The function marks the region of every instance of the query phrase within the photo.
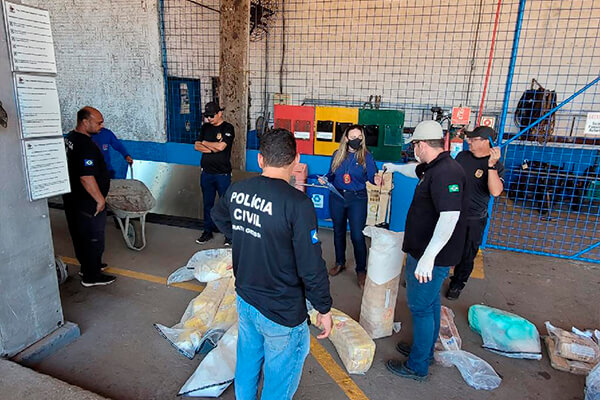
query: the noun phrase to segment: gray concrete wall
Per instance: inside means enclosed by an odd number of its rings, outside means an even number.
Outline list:
[[[24,0],[22,3],[49,9],[55,43],[58,74],[57,78],[64,131],[74,128],[76,111],[83,106],[90,105],[100,109],[105,118],[105,126],[113,130],[122,139],[165,142],[164,86],[159,25],[158,0],[131,1],[127,0],[98,1],[94,0],[54,0]]]
[[[15,101],[2,13],[0,11],[0,100],[9,117],[7,129],[0,126],[0,215],[0,357],[14,354],[50,333],[63,323],[63,315],[59,296],[47,202],[47,200],[29,201],[26,186],[25,167],[19,135]]]

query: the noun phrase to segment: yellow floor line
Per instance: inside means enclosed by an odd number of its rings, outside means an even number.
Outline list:
[[[480,249],[474,261],[474,268],[471,274],[471,277],[475,279],[485,279],[484,265],[483,254],[483,253]]]
[[[342,390],[350,400],[368,400],[368,398],[350,377],[337,363],[323,346],[311,335],[310,351],[313,356],[326,372]],[[110,266],[104,272],[117,275],[164,285],[168,279],[158,276]],[[172,286],[196,292],[201,292],[204,288],[204,286],[188,283],[179,283],[171,285]],[[77,266],[80,266],[77,260],[73,258],[63,256],[62,259],[65,263]]]
[[[135,271],[108,266],[108,267],[104,272],[117,275],[164,285],[167,283],[167,278],[165,278],[149,274],[137,272]],[[201,292],[205,286],[184,282],[182,283],[176,283],[169,286],[170,287],[176,287],[197,292]],[[61,257],[65,263],[73,265],[80,266],[76,259],[68,257]]]
[[[368,400],[368,398],[356,384],[331,356],[325,348],[311,334],[310,351],[311,353],[316,360],[343,391],[350,400]]]

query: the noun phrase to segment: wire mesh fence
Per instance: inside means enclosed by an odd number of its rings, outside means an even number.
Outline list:
[[[521,0],[408,0],[404,1],[374,0],[251,0],[249,64],[249,129],[255,129],[259,120],[274,124],[273,112],[275,104],[330,106],[404,111],[404,132],[408,132],[420,121],[433,118],[431,108],[436,106],[446,110],[460,106],[472,108],[471,129],[482,115],[497,120],[504,142],[511,140],[502,150],[506,171],[505,192],[492,206],[486,246],[600,261],[600,248],[587,249],[600,242],[597,223],[600,186],[598,182],[598,134],[585,129],[589,113],[596,111],[600,100],[597,85],[593,85],[533,127],[528,127],[598,76],[600,69],[599,45],[600,4],[591,0],[567,1]],[[202,104],[216,97],[219,71],[219,0],[161,0],[164,63],[167,91],[168,137],[170,141],[189,143],[194,140],[202,121],[200,111]],[[513,47],[517,30],[519,34],[518,47]]]

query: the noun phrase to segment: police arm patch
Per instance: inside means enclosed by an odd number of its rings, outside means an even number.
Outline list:
[[[448,191],[451,193],[457,193],[461,190],[460,189],[458,184],[452,184],[448,186]]]
[[[90,159],[84,159],[84,166],[94,166],[94,160]]]
[[[317,244],[319,241],[318,234],[316,229],[310,232],[311,240],[312,244]]]

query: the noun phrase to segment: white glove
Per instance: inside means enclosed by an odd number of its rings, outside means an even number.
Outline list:
[[[409,177],[417,178],[416,169],[417,163],[399,164],[388,163],[384,163],[383,166],[388,172],[397,172]]]
[[[417,266],[415,272],[415,276],[417,280],[421,283],[426,283],[432,280],[432,272],[434,267],[435,257],[429,256],[426,251],[418,261]]]

